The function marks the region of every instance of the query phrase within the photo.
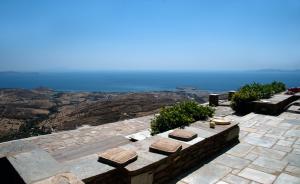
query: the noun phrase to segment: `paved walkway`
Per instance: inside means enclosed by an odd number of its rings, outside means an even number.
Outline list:
[[[185,173],[179,177],[172,183],[183,184],[207,184],[211,183],[224,184],[243,184],[252,183],[250,184],[262,183],[271,184],[269,183],[282,184],[300,184],[300,114],[287,111],[278,116],[279,117],[262,115],[252,113],[242,117],[231,115],[226,116],[240,123],[240,143],[227,150],[222,154],[213,158],[207,163],[199,166],[199,167]],[[300,109],[300,106],[293,106],[289,109]]]

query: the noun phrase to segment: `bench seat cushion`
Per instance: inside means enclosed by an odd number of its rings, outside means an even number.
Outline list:
[[[197,134],[195,132],[186,130],[184,129],[177,129],[175,130],[168,134],[170,135],[167,135],[171,138],[183,141],[189,141],[197,137]]]
[[[170,139],[162,138],[155,142],[150,145],[149,150],[151,152],[153,152],[167,155],[178,152],[179,151],[182,149],[182,145],[178,142]]]
[[[136,160],[137,158],[137,153],[134,151],[130,150],[126,150],[122,148],[113,148],[108,150],[107,150],[98,154],[98,161],[117,167],[121,167],[125,166],[130,163]]]

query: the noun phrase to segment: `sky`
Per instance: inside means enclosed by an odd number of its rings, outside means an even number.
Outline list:
[[[118,70],[245,70],[270,69],[300,69],[300,0],[100,0],[96,1],[90,0],[0,0],[0,71],[83,71]]]

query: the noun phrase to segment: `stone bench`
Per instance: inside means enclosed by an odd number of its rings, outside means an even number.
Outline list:
[[[281,94],[277,94],[268,99],[263,99],[256,101],[255,101],[250,104],[253,106],[253,111],[256,113],[272,115],[276,115],[279,114],[284,111],[285,108],[291,103],[296,100],[296,96],[292,95]]]
[[[137,160],[123,167],[113,167],[98,161],[97,151],[86,156],[76,157],[69,157],[62,162],[59,162],[48,153],[31,144],[26,143],[22,139],[4,144],[0,144],[0,155],[1,169],[7,169],[8,172],[2,173],[1,177],[6,178],[5,175],[10,179],[15,178],[19,179],[18,183],[31,183],[40,184],[65,179],[70,183],[93,183],[135,184],[140,183],[164,183],[172,179],[184,171],[191,168],[208,157],[216,153],[233,142],[238,140],[239,128],[237,123],[233,122],[229,125],[218,125],[213,129],[209,127],[209,122],[194,122],[190,127],[184,129],[197,133],[197,137],[187,142],[169,138],[169,134],[172,130],[135,142],[131,142],[127,144],[117,146],[127,150],[132,150],[136,152],[138,156]],[[163,138],[171,139],[181,144],[182,149],[174,154],[168,155],[150,152],[149,148],[151,144]]]
[[[162,133],[144,140],[130,143],[119,147],[127,150],[131,150],[136,152],[138,156],[137,160],[129,164],[123,168],[117,168],[101,163],[97,161],[97,155],[95,154],[66,163],[66,165],[71,172],[77,175],[77,177],[87,183],[123,183],[134,184],[143,183],[147,184],[154,183],[163,183],[175,177],[182,172],[191,168],[211,155],[216,153],[220,150],[238,139],[239,129],[238,124],[233,122],[229,125],[217,125],[215,129],[211,129],[208,122],[197,122],[185,128],[198,134],[198,137],[190,141],[186,142],[173,139],[172,140],[180,142],[182,146],[182,150],[177,153],[168,156],[163,154],[154,153],[149,151],[149,146],[153,143],[163,138],[168,138],[168,135],[172,130]]]

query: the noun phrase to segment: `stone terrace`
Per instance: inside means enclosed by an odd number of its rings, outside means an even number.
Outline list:
[[[300,183],[300,123],[299,104],[295,104],[278,116],[270,116],[251,113],[242,117],[234,115],[229,106],[217,106],[217,116],[225,116],[239,123],[240,129],[240,143],[237,144],[225,150],[216,156],[212,155],[212,158],[202,163],[174,179],[171,183],[185,184],[200,183],[234,184],[253,183],[274,183],[278,184],[283,183]],[[87,126],[71,131],[66,131],[49,135],[36,137],[0,144],[2,147],[8,144],[18,143],[26,149],[26,143],[33,144],[46,151],[61,163],[69,163],[78,158],[86,156],[109,148],[127,144],[130,142],[124,137],[137,132],[148,130],[151,116],[144,117],[91,127]],[[0,154],[6,154],[1,152]]]
[[[294,110],[300,110],[300,106],[293,105],[285,112],[276,117],[251,113],[245,116],[241,117],[233,115],[226,116],[239,122],[240,130],[240,142],[219,155],[214,157],[206,163],[202,164],[179,177],[171,183],[184,184],[202,183],[233,184],[245,184],[249,183],[253,184],[258,183],[293,184],[300,183],[300,114]]]

